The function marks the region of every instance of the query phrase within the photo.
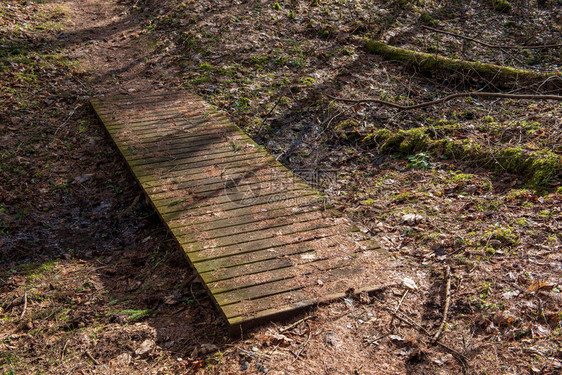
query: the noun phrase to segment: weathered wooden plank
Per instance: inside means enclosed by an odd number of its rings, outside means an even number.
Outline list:
[[[221,228],[231,227],[243,225],[250,225],[257,222],[262,222],[269,219],[275,219],[281,217],[289,217],[293,215],[298,215],[307,212],[311,212],[325,209],[321,205],[315,204],[310,204],[306,205],[296,205],[288,207],[282,207],[269,210],[260,210],[257,212],[248,211],[244,212],[240,212],[237,216],[223,219],[222,218],[206,217],[202,218],[196,217],[192,217],[169,222],[169,229],[184,227],[190,225],[196,226],[197,230],[206,231]]]
[[[354,265],[353,267],[349,266],[339,268],[326,272],[322,272],[323,279],[320,284],[316,274],[307,274],[300,277],[264,285],[257,285],[235,293],[224,295],[219,299],[222,303],[220,305],[222,310],[229,319],[235,317],[244,315],[249,316],[258,312],[272,308],[276,306],[281,307],[286,303],[320,298],[324,294],[331,294],[341,289],[341,287],[346,285],[345,279],[361,271],[360,265]],[[245,297],[245,299],[239,299],[239,297]]]
[[[206,272],[235,265],[241,265],[279,257],[300,252],[307,252],[314,251],[316,247],[326,244],[326,248],[336,245],[331,242],[338,236],[330,227],[317,229],[312,232],[303,232],[293,235],[286,235],[254,241],[243,245],[232,245],[227,248],[201,248],[190,251],[192,244],[182,246],[196,266],[198,272]]]
[[[266,166],[270,161],[264,158],[262,154],[252,153],[254,154],[244,155],[242,154],[238,156],[230,158],[223,158],[210,161],[206,161],[183,164],[178,164],[170,166],[158,167],[152,167],[151,165],[143,166],[130,166],[137,176],[142,178],[143,177],[152,176],[162,178],[168,178],[173,176],[182,175],[187,172],[189,174],[200,174],[205,171],[210,167],[213,167],[219,175],[224,174],[224,170],[230,168],[242,167],[243,166],[250,170],[252,166],[257,170],[260,165]]]
[[[206,223],[199,225],[196,223],[192,224],[195,228],[192,230],[203,234],[210,239],[215,239],[226,236],[241,235],[247,233],[280,227],[300,222],[308,222],[312,220],[324,218],[325,212],[318,208],[315,210],[303,210],[288,217],[286,215],[266,216],[260,220],[253,218],[243,222],[229,223],[225,226],[217,226],[216,222]],[[186,229],[184,226],[178,228]],[[170,227],[173,231],[175,227]]]
[[[323,271],[338,268],[348,263],[345,260],[328,258],[310,260],[299,256],[299,255],[284,258],[289,261],[290,267],[283,267],[275,269],[269,268],[261,272],[252,272],[256,268],[250,268],[248,273],[229,279],[213,282],[206,282],[213,295],[221,295],[222,301],[216,300],[222,305],[238,302],[244,299],[244,295],[247,294],[257,297],[259,293],[263,296],[263,290],[255,287],[262,286],[266,289],[272,285],[269,283],[285,281],[285,287],[291,283],[291,279],[314,272]],[[256,266],[260,263],[254,265]]]
[[[196,233],[194,236],[192,231],[189,232],[190,240],[181,243],[185,245],[194,242],[200,243],[204,241],[209,244],[207,247],[215,247],[223,249],[233,245],[243,244],[247,244],[254,241],[270,238],[274,238],[281,235],[296,234],[303,232],[310,232],[317,229],[330,228],[335,224],[323,218],[317,219],[310,218],[306,217],[300,219],[304,221],[297,221],[289,223],[282,223],[263,228],[253,231],[237,233],[230,227],[223,229],[217,229],[214,233],[204,232]],[[179,238],[182,238],[184,231],[175,229],[171,231]]]
[[[143,160],[150,160],[158,158],[172,158],[179,154],[190,156],[209,156],[216,152],[218,154],[249,151],[265,152],[248,143],[241,144],[239,143],[236,144],[229,140],[216,142],[218,141],[215,139],[202,142],[186,143],[182,143],[175,145],[168,146],[162,143],[152,147],[130,147],[131,152],[128,158],[130,161]]]
[[[268,193],[261,194],[256,198],[251,200],[247,200],[243,197],[230,197],[222,195],[212,198],[193,200],[164,199],[154,203],[162,216],[168,220],[172,220],[178,217],[174,214],[185,212],[188,207],[190,216],[204,215],[208,210],[214,210],[214,215],[234,216],[228,215],[228,211],[237,210],[244,207],[260,205],[264,205],[268,206],[274,204],[280,205],[286,207],[293,204],[292,200],[296,201],[300,201],[305,204],[314,202],[314,197],[318,198],[317,193],[295,187],[295,190],[285,192],[281,194],[275,191]]]
[[[148,194],[154,194],[168,191],[181,190],[188,188],[202,187],[207,185],[211,185],[232,183],[232,181],[237,181],[241,177],[245,178],[250,173],[264,180],[279,176],[278,179],[285,181],[285,178],[294,178],[289,175],[285,176],[285,171],[284,167],[275,164],[268,168],[261,168],[259,169],[253,168],[250,172],[246,166],[229,168],[222,175],[214,176],[204,176],[200,178],[195,177],[186,173],[178,176],[147,181],[142,182],[145,190]]]

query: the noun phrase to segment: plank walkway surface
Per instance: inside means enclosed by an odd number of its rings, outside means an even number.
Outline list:
[[[297,310],[344,296],[350,292],[367,292],[401,280],[399,267],[362,231],[338,211],[328,208],[323,197],[278,162],[226,118],[199,97],[182,92],[173,94],[131,95],[104,97],[91,100],[92,106],[163,221],[173,234],[228,323],[232,334],[238,334],[242,328],[293,314]]]

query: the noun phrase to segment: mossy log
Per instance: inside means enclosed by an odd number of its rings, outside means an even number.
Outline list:
[[[366,49],[371,53],[379,55],[387,59],[399,61],[408,65],[417,67],[423,71],[438,71],[461,72],[469,76],[476,76],[503,86],[511,87],[523,84],[535,83],[540,84],[545,83],[542,87],[555,88],[562,88],[562,75],[551,73],[544,73],[486,63],[469,61],[445,57],[427,53],[418,52],[402,48],[391,46],[379,41],[371,40],[367,40],[366,45]]]
[[[502,147],[487,148],[467,140],[433,139],[428,128],[422,127],[405,130],[391,131],[387,129],[380,129],[364,137],[363,144],[368,147],[377,147],[380,151],[388,153],[397,152],[407,155],[419,152],[428,152],[436,156],[442,155],[452,159],[464,160],[480,166],[493,169],[497,167],[520,176],[524,178],[530,186],[538,187],[552,184],[559,179],[562,174],[562,156],[547,150],[541,150],[533,152],[529,152],[517,147],[506,148]]]

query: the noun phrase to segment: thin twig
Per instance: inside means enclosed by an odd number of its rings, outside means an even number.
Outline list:
[[[86,356],[91,360],[92,360],[95,365],[99,365],[99,362],[92,356],[90,352],[86,349],[85,352]]]
[[[24,304],[21,314],[19,318],[20,320],[23,319],[24,316],[26,312],[28,300],[27,299],[27,292],[24,292],[24,294],[23,298]]]
[[[69,340],[66,340],[66,341],[62,349],[61,354],[61,362],[64,362],[64,357],[67,346],[69,342]]]
[[[421,27],[435,32],[453,36],[456,37],[472,41],[490,48],[505,49],[537,49],[554,48],[558,48],[562,47],[562,44],[538,45],[530,45],[526,46],[522,45],[500,45],[488,43],[471,37],[456,33],[438,29],[428,26],[423,26]]]
[[[299,358],[303,351],[306,347],[308,343],[309,342],[312,335],[311,329],[309,324],[307,323],[308,328],[309,330],[309,334],[306,341],[302,347],[296,355],[296,356],[292,363],[296,362]]]
[[[299,324],[308,320],[314,317],[314,315],[310,315],[295,322],[286,327],[279,330],[279,333],[283,333],[294,328],[299,325]]]
[[[399,311],[402,304],[409,291],[408,288],[404,293],[396,308],[395,313]]]
[[[407,288],[406,290],[403,294],[394,312],[394,314],[395,314],[399,311],[402,304],[409,291]],[[389,325],[393,325],[392,324],[394,320],[394,316],[393,316],[389,324]]]
[[[67,117],[59,127],[55,130],[53,138],[55,139],[59,130],[68,123],[68,122],[74,114],[76,111],[81,105],[77,105],[69,114]]]
[[[449,95],[443,98],[430,101],[409,106],[406,106],[394,103],[373,98],[357,99],[340,98],[327,95],[330,99],[350,103],[366,103],[368,102],[380,104],[403,110],[411,110],[430,106],[443,103],[456,98],[465,97],[501,98],[516,99],[548,100],[562,101],[562,96],[558,95],[547,95],[525,94],[511,94],[488,92],[463,92]]]
[[[393,313],[393,317],[394,316],[400,320],[419,329],[427,335],[432,336],[430,332],[428,330],[417,323],[408,318],[404,316],[401,316],[397,313]],[[467,360],[466,356],[454,349],[443,343],[439,341],[436,341],[435,344],[437,344],[448,350],[452,353],[464,364]]]
[[[450,297],[451,275],[451,269],[449,265],[447,265],[445,273],[446,284],[445,295],[445,301],[442,320],[437,332],[433,338],[433,342],[437,341],[442,333],[445,326],[448,312],[450,304]]]

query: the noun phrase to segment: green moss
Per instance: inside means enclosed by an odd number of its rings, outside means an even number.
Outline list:
[[[529,169],[532,174],[532,178],[535,185],[545,185],[555,178],[562,170],[562,160],[560,157],[549,150],[542,150],[534,152],[530,155],[529,159],[532,159]]]
[[[498,241],[505,246],[511,246],[519,244],[520,240],[519,239],[519,235],[510,228],[498,228],[493,231],[491,235],[490,239]]]
[[[213,70],[214,68],[215,67],[211,64],[206,62],[204,62],[199,65],[198,70],[207,71]]]
[[[508,1],[504,0],[490,0],[496,10],[502,12],[507,13],[511,12],[512,8],[512,6]]]
[[[428,129],[424,127],[392,132],[387,129],[380,129],[363,138],[363,143],[369,146],[374,146],[383,152],[397,152],[408,155],[418,152],[429,152],[436,156],[471,161],[478,165],[493,169],[504,170],[521,176],[527,179],[531,186],[544,186],[553,181],[562,171],[562,157],[549,150],[541,150],[530,153],[519,147],[501,148],[490,149],[470,140],[433,139],[429,136]]]
[[[475,178],[475,175],[462,173],[459,171],[455,171],[457,172],[451,172],[450,175],[450,181],[454,183],[465,182],[469,181]]]
[[[421,14],[420,17],[421,22],[427,25],[433,26],[437,24],[436,20],[429,14],[429,13],[425,12]]]
[[[359,124],[354,119],[349,119],[343,121],[339,123],[335,126],[334,130],[339,137],[346,140],[359,139],[360,137],[357,128]]]
[[[417,199],[415,195],[413,193],[409,192],[404,192],[406,193],[401,193],[397,194],[392,197],[393,201],[397,203],[402,202],[408,202],[417,201]]]
[[[387,129],[381,129],[366,136],[362,141],[366,143],[373,143],[381,145],[381,151],[398,151],[404,154],[409,154],[418,151],[424,151],[430,146],[430,140],[426,128],[415,128],[408,130],[400,130],[394,133]]]
[[[310,86],[314,85],[316,82],[317,81],[313,78],[309,77],[306,77],[301,79],[301,83],[305,85]]]
[[[513,189],[508,192],[505,197],[509,200],[524,199],[528,198],[533,196],[533,192],[531,190],[527,189]]]

